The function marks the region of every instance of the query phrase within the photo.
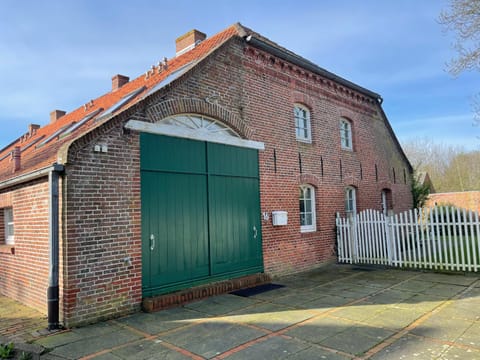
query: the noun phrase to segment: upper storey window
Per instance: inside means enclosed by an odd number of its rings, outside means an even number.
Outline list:
[[[340,129],[341,145],[343,149],[353,150],[352,137],[352,129],[351,122],[344,118],[343,117],[340,121]]]
[[[310,113],[308,109],[302,105],[296,104],[294,108],[294,113],[296,133],[296,140],[306,142],[311,142],[311,132],[310,117]]]

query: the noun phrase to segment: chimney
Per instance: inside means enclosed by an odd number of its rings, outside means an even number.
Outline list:
[[[12,155],[11,161],[13,162],[13,173],[21,169],[21,150],[20,146],[15,146],[11,153]]]
[[[36,132],[40,127],[40,125],[34,124],[29,124],[28,129],[28,134],[31,136],[35,134]]]
[[[129,82],[129,78],[130,77],[118,74],[112,77],[112,91],[116,91],[117,90]]]
[[[55,122],[66,114],[66,112],[61,110],[55,110],[50,113],[50,122],[51,124],[55,123]]]
[[[194,29],[181,36],[176,39],[176,57],[192,49],[198,45],[202,41],[206,39],[206,34],[203,33]]]

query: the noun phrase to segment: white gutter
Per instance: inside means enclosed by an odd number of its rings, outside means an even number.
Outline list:
[[[17,177],[0,182],[0,190],[16,185],[24,183],[33,180],[43,177],[48,176],[50,172],[54,170],[58,170],[58,166],[62,166],[63,165],[54,164],[53,165],[37,170],[33,171],[33,172],[17,176]]]

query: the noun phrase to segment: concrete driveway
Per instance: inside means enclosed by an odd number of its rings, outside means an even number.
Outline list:
[[[283,287],[246,297],[229,294],[215,297],[189,304],[183,307],[150,314],[141,313],[43,338],[36,342],[52,350],[41,359],[193,359],[333,359],[480,359],[480,278],[476,275],[452,275],[395,270],[365,269],[348,266],[332,265],[311,272],[280,278],[273,281]]]

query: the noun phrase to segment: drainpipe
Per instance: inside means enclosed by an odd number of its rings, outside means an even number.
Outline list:
[[[58,329],[60,327],[59,320],[59,177],[64,171],[64,165],[54,164],[49,174],[49,276],[47,294],[48,316],[48,330]]]

